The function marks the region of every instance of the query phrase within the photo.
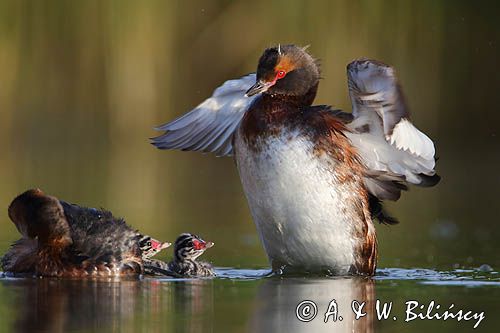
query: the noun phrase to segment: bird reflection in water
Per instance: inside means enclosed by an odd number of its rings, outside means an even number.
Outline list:
[[[73,330],[107,328],[114,330],[120,330],[126,323],[125,319],[130,316],[136,311],[139,288],[137,281],[87,280],[62,280],[46,278],[42,279],[28,279],[4,281],[5,285],[10,284],[13,291],[18,290],[22,293],[22,297],[15,297],[16,316],[13,320],[13,327],[15,331],[32,331],[65,332]]]
[[[22,332],[44,331],[49,332],[88,331],[101,330],[121,332],[141,330],[151,331],[176,331],[197,332],[210,325],[206,321],[213,317],[213,299],[212,282],[208,280],[192,280],[174,281],[153,279],[131,280],[114,280],[110,279],[90,280],[68,280],[44,278],[42,279],[19,279],[3,280],[2,284],[9,289],[12,308],[16,309],[11,328],[13,331]]]
[[[265,279],[260,286],[257,294],[253,317],[250,322],[249,331],[256,332],[266,331],[275,332],[370,332],[374,331],[373,323],[374,319],[375,290],[373,279],[358,277],[360,278],[310,279],[293,278],[285,279]],[[309,322],[300,321],[296,314],[296,308],[304,300],[313,301],[317,306],[317,316]],[[334,298],[336,302],[339,315],[343,318],[333,323],[333,316],[328,317],[328,323],[323,322],[330,303]],[[368,314],[357,321],[351,307],[353,300],[360,302],[366,302],[363,311]]]
[[[171,325],[171,331],[176,332],[201,332],[209,330],[213,328],[214,308],[213,285],[213,281],[200,279],[189,280],[174,282],[170,289],[172,294],[171,300],[174,307],[173,309],[174,316]]]

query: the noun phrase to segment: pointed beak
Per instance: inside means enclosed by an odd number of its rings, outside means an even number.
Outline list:
[[[266,82],[259,80],[246,92],[245,96],[250,97],[263,92],[267,91],[275,82]]]
[[[206,248],[210,248],[214,246],[214,243],[212,242],[206,242],[205,247]]]
[[[169,247],[170,245],[171,247],[171,243],[167,242],[163,242],[160,248],[160,249],[164,249]]]

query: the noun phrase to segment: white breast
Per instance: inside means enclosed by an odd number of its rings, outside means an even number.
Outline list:
[[[352,199],[356,189],[352,183],[340,183],[332,171],[336,162],[327,155],[318,156],[314,154],[312,142],[306,137],[297,132],[293,133],[282,131],[279,135],[269,137],[259,143],[259,152],[249,148],[238,132],[235,139],[236,158],[242,184],[249,203],[250,209],[266,251],[274,269],[284,265],[309,270],[328,269],[336,274],[346,274],[354,261],[354,245],[352,216],[360,216],[353,211]]]

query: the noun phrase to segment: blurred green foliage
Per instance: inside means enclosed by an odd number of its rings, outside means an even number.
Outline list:
[[[498,201],[500,155],[498,102],[496,97],[499,85],[498,18],[495,2],[441,1],[210,1],[4,1],[0,2],[0,201],[0,252],[19,235],[6,216],[6,208],[14,196],[28,188],[38,187],[65,200],[95,207],[105,207],[126,218],[130,224],[161,239],[172,240],[182,231],[196,232],[218,244],[207,256],[218,264],[251,267],[265,266],[267,262],[258,240],[232,160],[194,153],[158,151],[148,144],[148,137],[156,135],[152,128],[185,112],[199,103],[224,81],[253,71],[263,48],[278,43],[310,44],[310,52],[321,60],[323,77],[317,102],[349,110],[345,65],[356,57],[372,57],[394,65],[398,72],[417,126],[435,140],[440,159],[437,168],[444,180],[434,189],[411,189],[398,203],[388,207],[403,223],[393,227],[379,227],[381,264],[385,266],[431,266],[459,264],[498,264],[498,218],[494,209]]]

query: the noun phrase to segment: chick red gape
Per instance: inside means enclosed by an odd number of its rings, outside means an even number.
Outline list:
[[[174,247],[174,258],[168,263],[164,263],[160,261],[153,261],[145,265],[147,271],[155,273],[177,277],[205,277],[216,276],[211,264],[201,261],[197,261],[197,258],[203,254],[205,250],[213,246],[214,242],[206,242],[198,236],[190,233],[183,233],[176,239]]]
[[[193,241],[193,246],[195,250],[201,250],[205,248],[205,243],[199,241],[195,239]]]

